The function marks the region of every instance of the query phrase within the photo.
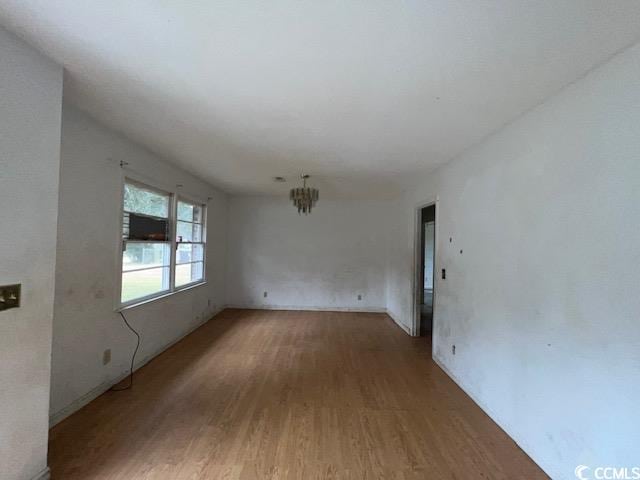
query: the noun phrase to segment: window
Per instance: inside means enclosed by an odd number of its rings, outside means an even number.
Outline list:
[[[122,232],[122,260],[120,305],[127,305],[160,296],[197,283],[204,281],[205,261],[205,250],[204,227],[205,209],[204,205],[177,198],[173,194],[127,180],[124,187],[124,194]]]
[[[203,206],[187,202],[182,200],[178,200],[177,205],[177,216],[176,239],[177,243],[175,273],[175,286],[181,286],[200,281],[204,278],[204,250],[205,245],[203,239]]]

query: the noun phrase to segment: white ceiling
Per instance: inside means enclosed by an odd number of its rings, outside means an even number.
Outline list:
[[[284,193],[301,170],[311,174],[323,197],[349,195],[378,197],[393,194],[419,172],[426,172],[455,156],[640,37],[640,1],[566,0],[435,0],[429,1],[349,0],[240,0],[218,1],[140,0],[0,0],[0,22],[67,67],[65,94],[70,101],[103,122],[226,191],[237,193]],[[274,174],[292,179],[286,185],[272,182]]]

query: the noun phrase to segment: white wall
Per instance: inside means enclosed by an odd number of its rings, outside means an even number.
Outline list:
[[[48,425],[49,384],[55,260],[60,138],[60,114],[62,98],[62,69],[0,27],[0,151],[0,274],[0,285],[22,283],[22,304],[20,308],[0,312],[0,477],[4,480],[22,480],[34,478],[46,469]]]
[[[63,113],[59,213],[57,217],[62,69],[0,29],[0,60],[10,68],[0,68],[0,227],[4,241],[0,245],[0,283],[23,283],[23,307],[0,313],[0,459],[3,479],[29,479],[46,468],[47,416],[52,314],[54,319],[50,414],[55,422],[107,388],[126,373],[135,340],[113,311],[117,270],[117,239],[120,228],[120,159],[153,184],[184,184],[183,191],[213,197],[209,205],[208,284],[126,312],[143,337],[139,360],[144,362],[208,318],[224,304],[288,308],[387,309],[400,325],[410,328],[415,206],[439,196],[436,271],[447,268],[447,280],[437,280],[434,331],[435,358],[554,479],[572,478],[575,465],[637,465],[640,425],[636,404],[640,394],[640,296],[640,227],[640,46],[633,47],[428,177],[421,186],[396,202],[322,201],[310,217],[299,217],[284,198],[227,197],[65,105]],[[102,366],[102,351],[112,348],[113,362]],[[56,218],[58,222],[57,268],[56,263]]]
[[[640,46],[634,46],[430,176],[395,206],[402,223],[393,242],[387,277],[388,309],[398,323],[411,324],[411,268],[413,253],[413,207],[439,195],[437,269],[447,268],[447,280],[437,279],[434,330],[435,357],[470,395],[555,479],[573,479],[576,465],[637,466],[640,459],[640,294],[640,64]],[[451,345],[458,346],[453,357]]]
[[[388,208],[383,202],[337,201],[320,200],[310,216],[299,215],[286,198],[268,197],[231,197],[229,213],[229,254],[227,288],[228,303],[232,305],[283,308],[366,310],[385,310],[385,269]],[[268,292],[267,298],[262,297],[264,290]]]
[[[167,163],[97,123],[89,117],[65,103],[63,109],[59,218],[52,370],[51,401],[52,423],[56,422],[99,394],[127,372],[136,339],[113,310],[119,294],[116,290],[118,271],[118,241],[121,229],[121,193],[123,172],[119,166],[120,159],[129,162],[128,168],[149,184],[169,188],[182,183],[181,192],[203,198],[212,197],[208,204],[207,272],[208,284],[126,311],[125,315],[143,338],[138,356],[139,364],[161,352],[165,347],[208,319],[224,305],[224,280],[226,249],[227,198],[206,184]],[[102,363],[103,350],[111,348],[113,361],[105,367]]]

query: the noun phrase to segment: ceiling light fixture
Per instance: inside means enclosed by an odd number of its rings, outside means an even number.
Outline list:
[[[294,188],[290,190],[290,199],[297,209],[299,214],[304,213],[305,215],[309,214],[319,198],[319,192],[317,189],[306,186],[306,181],[310,176],[302,173],[303,184],[302,188]]]

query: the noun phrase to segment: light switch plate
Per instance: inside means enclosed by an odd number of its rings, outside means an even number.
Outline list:
[[[21,285],[19,284],[0,286],[0,311],[20,307],[21,289]]]

